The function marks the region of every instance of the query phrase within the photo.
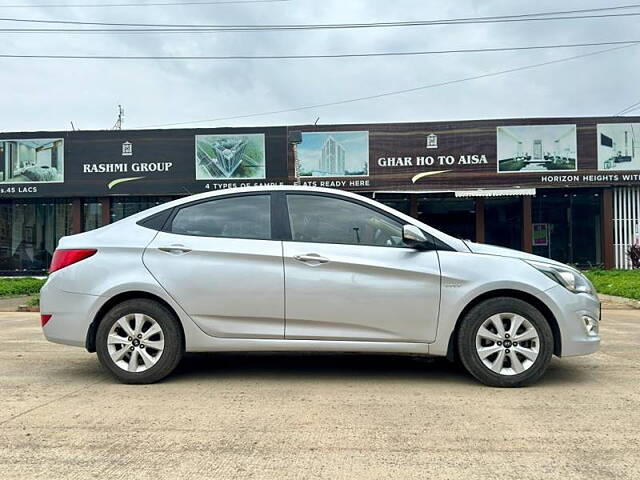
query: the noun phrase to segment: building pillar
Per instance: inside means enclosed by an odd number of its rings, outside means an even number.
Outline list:
[[[475,227],[476,237],[475,241],[478,243],[485,243],[485,199],[482,197],[477,197],[475,200]]]
[[[613,192],[612,188],[606,188],[602,190],[601,209],[601,247],[603,264],[605,269],[611,269],[615,268],[615,257],[613,231]]]
[[[99,200],[101,205],[102,219],[102,225],[106,225],[110,224],[110,216],[111,198],[109,197],[101,197]]]
[[[525,252],[532,253],[532,196],[523,196],[522,207],[523,207],[522,216],[522,250]]]
[[[411,194],[409,195],[410,199],[410,216],[417,219],[419,214],[418,213],[418,195],[416,194]]]
[[[83,206],[81,198],[74,198],[72,201],[72,216],[71,214],[72,222],[72,234],[77,234],[82,232],[83,228]]]

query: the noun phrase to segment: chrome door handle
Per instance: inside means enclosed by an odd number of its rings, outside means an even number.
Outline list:
[[[191,249],[182,245],[169,245],[171,246],[162,247],[158,247],[158,250],[169,253],[187,253],[192,251]]]
[[[296,255],[293,256],[294,259],[306,263],[316,263],[321,264],[328,263],[330,260],[317,254],[311,253],[312,254]]]

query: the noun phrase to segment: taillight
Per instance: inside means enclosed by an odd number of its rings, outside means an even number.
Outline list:
[[[44,327],[49,321],[52,317],[52,315],[50,314],[41,314],[41,326]]]
[[[90,257],[94,255],[97,251],[96,249],[70,249],[66,250],[55,250],[48,273],[51,273]]]

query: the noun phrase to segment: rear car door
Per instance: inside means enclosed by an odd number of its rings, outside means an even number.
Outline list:
[[[281,240],[272,240],[271,197],[269,193],[230,195],[177,207],[165,226],[146,249],[143,256],[144,264],[161,285],[207,334],[219,337],[250,338],[284,338],[284,277]]]
[[[435,340],[440,298],[440,270],[437,250],[422,251],[406,247],[402,241],[402,222],[385,212],[363,203],[343,197],[312,193],[287,193],[284,209],[288,212],[289,240],[283,242],[286,288],[286,318],[285,339],[327,339],[336,340],[429,342]]]

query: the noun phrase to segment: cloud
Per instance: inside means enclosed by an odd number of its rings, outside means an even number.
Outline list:
[[[0,84],[4,90],[0,129],[4,131],[69,129],[71,120],[82,129],[109,128],[114,124],[117,104],[125,106],[124,128],[254,113],[333,101],[455,79],[597,50],[597,48],[389,58],[257,61],[144,61],[0,60]],[[260,33],[124,35],[22,35],[2,33],[2,53],[162,55],[267,54],[331,53],[509,46],[635,39],[638,20],[630,19],[610,19],[360,30]],[[637,82],[640,75],[637,47],[547,67],[398,96],[340,106],[218,123],[210,126],[310,124],[320,117],[319,124],[442,120],[515,117],[610,115],[638,100]],[[295,0],[285,3],[135,8],[1,9],[4,17],[152,23],[214,23],[218,24],[329,23],[407,20],[522,13],[561,10],[557,1],[540,0],[534,4],[503,1],[434,1],[430,2],[366,0]],[[570,8],[601,7],[600,1],[586,0]]]

